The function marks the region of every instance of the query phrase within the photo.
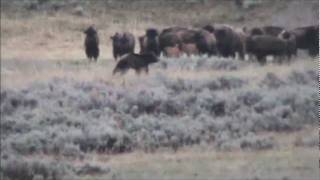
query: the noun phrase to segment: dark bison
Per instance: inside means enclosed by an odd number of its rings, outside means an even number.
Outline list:
[[[188,55],[200,53],[201,54],[205,54],[212,55],[216,54],[217,49],[216,46],[216,40],[214,35],[204,30],[190,29],[179,27],[171,27],[173,28],[168,28],[163,30],[159,37],[160,48],[162,52],[167,47],[174,47],[178,45],[180,49],[180,51],[185,53]],[[186,48],[192,46],[197,48]],[[193,49],[193,51],[190,50]]]
[[[286,47],[288,59],[291,59],[292,54],[293,56],[297,56],[297,48],[296,37],[294,33],[284,30],[284,31],[279,34],[278,37],[286,42]]]
[[[202,28],[214,34],[217,42],[217,48],[220,55],[224,57],[235,57],[237,52],[239,55],[240,59],[244,59],[245,50],[243,37],[232,27],[227,25],[217,25],[211,26],[213,25],[208,25]]]
[[[99,40],[97,32],[94,28],[94,27],[91,26],[84,31],[84,32],[86,35],[85,41],[84,46],[85,44],[85,52],[89,60],[91,61],[92,57],[96,62],[99,56]]]
[[[129,53],[121,58],[117,64],[113,71],[113,75],[119,72],[119,73],[123,74],[127,72],[131,67],[133,69],[137,72],[135,73],[139,73],[142,71],[140,70],[145,70],[146,73],[148,73],[148,65],[152,63],[155,63],[159,61],[158,57],[152,53],[143,54],[139,54]]]
[[[118,33],[118,32],[113,36],[111,36],[112,41],[113,45],[113,55],[116,61],[118,57],[120,57],[125,54],[130,53],[134,53],[135,43],[135,39],[133,35],[133,34],[126,32],[122,33]]]
[[[250,30],[249,35],[268,35],[277,37],[283,30],[286,30],[282,27],[276,26],[264,26],[260,27],[255,27]]]
[[[149,53],[153,53],[158,56],[160,55],[159,39],[159,35],[157,30],[155,29],[147,29],[145,35],[139,37],[140,51],[141,54]]]
[[[216,55],[217,53],[217,42],[216,38],[214,34],[202,29],[198,29],[200,30],[196,30],[196,32],[194,36],[194,40],[197,48],[198,48],[200,54],[208,54],[209,56]]]
[[[256,56],[257,60],[262,64],[266,64],[266,56],[271,55],[273,55],[276,59],[277,57],[280,63],[281,63],[285,55],[287,55],[287,46],[286,41],[283,40],[273,36],[267,35],[254,35],[256,36],[251,36],[247,38],[246,42],[247,52]]]
[[[319,53],[319,26],[317,25],[315,26],[310,26],[300,27],[293,30],[291,32],[295,35],[297,44],[297,48],[300,49],[308,50],[309,55],[312,56],[317,56]]]

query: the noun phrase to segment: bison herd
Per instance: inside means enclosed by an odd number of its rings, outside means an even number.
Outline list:
[[[187,56],[194,55],[202,55],[237,58],[244,61],[246,53],[251,61],[254,57],[261,64],[265,64],[267,56],[272,55],[277,62],[282,63],[284,59],[288,62],[292,57],[297,55],[297,49],[306,50],[311,57],[319,55],[319,25],[300,27],[293,29],[286,29],[282,27],[274,26],[267,26],[248,28],[236,28],[232,26],[223,24],[214,24],[212,25],[207,25],[201,28],[172,27],[160,30],[153,28],[147,29],[144,35],[138,37],[140,51],[139,55],[134,53],[135,45],[135,38],[133,34],[128,32],[116,33],[111,37],[113,49],[113,56],[116,61],[120,59],[113,72],[126,72],[129,68],[133,68],[139,73],[142,68],[148,73],[148,64],[157,62],[160,55],[168,57],[178,57],[185,53]],[[99,55],[99,39],[96,31],[91,25],[85,32],[86,36],[85,43],[85,50],[88,58],[96,61]]]

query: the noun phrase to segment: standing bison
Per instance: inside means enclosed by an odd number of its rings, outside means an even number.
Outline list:
[[[235,58],[237,52],[239,55],[240,59],[244,59],[245,50],[243,37],[232,27],[227,25],[217,25],[211,26],[213,25],[208,25],[203,28],[204,29],[214,34],[217,42],[217,48],[220,55],[224,57],[231,57]]]
[[[179,48],[181,52],[188,54],[186,55],[197,54],[204,54],[213,55],[217,53],[216,42],[215,36],[212,34],[204,30],[200,29],[191,29],[180,27],[171,27],[173,28],[168,28],[163,30],[159,37],[160,48],[162,52],[167,48],[165,47],[174,47],[178,45]]]
[[[296,44],[298,49],[301,49],[308,50],[309,55],[312,56],[317,56],[319,53],[319,26],[317,25],[315,26],[311,26],[299,27],[289,32],[291,32],[295,35],[296,39]]]
[[[247,38],[246,42],[247,52],[256,56],[257,60],[262,64],[266,64],[266,56],[271,55],[273,55],[276,59],[277,57],[280,63],[281,63],[285,55],[287,55],[287,46],[286,41],[283,40],[277,37],[272,36],[268,35],[254,35],[256,36],[251,36]]]
[[[282,27],[276,26],[263,26],[261,27],[256,27],[252,28],[249,32],[249,35],[268,35],[277,37],[283,30],[286,30]]]
[[[96,62],[99,56],[99,40],[97,32],[94,28],[94,27],[91,26],[85,30],[84,33],[86,34],[85,43],[84,42],[85,48],[85,52],[87,56],[87,57],[91,62],[91,59],[94,59]]]
[[[148,73],[148,68],[149,64],[158,62],[159,60],[156,55],[152,54],[154,53],[139,54],[129,53],[121,58],[117,64],[113,71],[113,75],[114,75],[119,72],[119,73],[123,74],[127,72],[131,67],[133,69],[137,72],[135,73],[139,73],[142,71],[140,70],[145,70],[146,73]]]
[[[286,42],[286,48],[288,59],[292,59],[291,58],[292,55],[297,56],[297,49],[296,36],[292,33],[288,31],[285,30],[279,34],[278,37]]]
[[[157,30],[151,28],[146,30],[146,35],[142,36],[139,37],[140,51],[141,54],[149,53],[153,53],[158,56],[160,55],[159,39],[159,35]]]
[[[115,60],[117,60],[117,58],[122,56],[125,54],[130,53],[134,53],[135,43],[135,39],[133,35],[133,34],[126,32],[122,33],[118,33],[118,32],[113,36],[111,36],[112,41],[113,45],[113,55]]]
[[[217,41],[215,35],[205,30],[201,29],[198,30],[197,29],[195,35],[194,40],[196,45],[198,49],[200,54],[206,54],[210,56],[218,54],[217,53]]]

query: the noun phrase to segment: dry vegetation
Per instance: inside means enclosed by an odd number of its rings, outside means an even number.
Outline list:
[[[263,67],[253,62],[246,62],[230,59],[200,57],[162,58],[160,62],[151,66],[149,75],[136,75],[131,71],[124,76],[112,76],[111,72],[115,64],[111,57],[111,46],[109,38],[116,31],[128,30],[136,36],[143,34],[144,30],[149,27],[161,28],[174,25],[191,26],[200,26],[207,23],[218,22],[229,23],[237,26],[263,24],[282,25],[289,28],[319,22],[315,16],[317,1],[300,2],[296,1],[265,1],[254,8],[240,10],[230,1],[203,1],[203,3],[175,3],[168,5],[159,0],[157,6],[140,2],[125,5],[106,1],[80,1],[31,0],[26,2],[12,1],[1,1],[1,33],[1,179],[125,179],[181,179],[187,177],[193,179],[209,179],[213,177],[224,179],[317,179],[318,173],[317,156],[315,150],[318,143],[316,126],[317,122],[317,65],[314,60],[301,54],[289,64],[280,65],[271,63]],[[81,32],[92,23],[96,26],[101,39],[101,57],[96,64],[87,62],[83,48],[84,34]],[[305,13],[296,13],[297,9]]]

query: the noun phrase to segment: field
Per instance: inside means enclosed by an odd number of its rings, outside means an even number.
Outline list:
[[[72,5],[59,3],[60,10],[53,10],[59,1],[50,0],[38,4],[31,1],[11,5],[8,1],[1,2],[6,8],[1,15],[1,179],[21,180],[26,179],[202,179],[318,179],[319,175],[317,148],[319,141],[317,124],[318,90],[318,78],[317,61],[302,52],[288,64],[273,63],[271,57],[267,65],[262,66],[255,62],[214,57],[198,56],[175,58],[160,57],[161,61],[150,66],[150,73],[137,75],[132,70],[123,76],[112,76],[112,71],[116,63],[111,57],[111,44],[109,38],[114,32],[129,29],[137,36],[143,34],[144,29],[148,27],[160,28],[175,25],[199,26],[212,21],[229,23],[239,27],[241,23],[252,26],[261,22],[279,24],[286,22],[287,28],[318,22],[318,17],[314,16],[316,1],[305,3],[281,1],[272,1],[247,10],[239,10],[229,1],[214,1],[205,5],[201,3],[154,7],[141,3],[126,7],[116,5],[112,8],[101,8],[103,1],[91,1],[97,3],[85,3],[78,1]],[[81,31],[91,24],[96,24],[101,41],[101,56],[97,63],[89,63],[85,56],[83,48],[84,35]],[[292,14],[299,8],[306,13],[300,16]],[[168,19],[161,18],[162,13],[167,13]],[[197,12],[188,17],[186,12]],[[145,12],[137,11],[145,6]],[[235,11],[232,15],[224,12]]]

